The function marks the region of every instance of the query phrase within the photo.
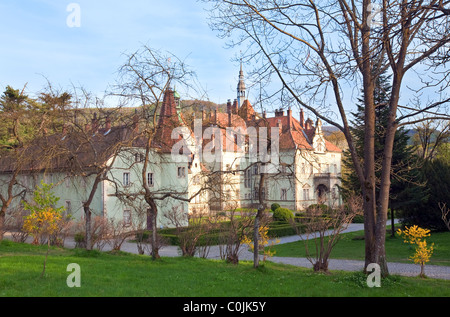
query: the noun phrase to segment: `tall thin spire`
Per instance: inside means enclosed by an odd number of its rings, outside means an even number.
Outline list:
[[[239,77],[239,81],[237,87],[237,94],[238,106],[241,107],[243,103],[246,98],[246,88],[244,80],[243,66],[242,61],[242,57],[241,59]]]

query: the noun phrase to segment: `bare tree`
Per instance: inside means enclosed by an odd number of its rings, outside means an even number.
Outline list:
[[[250,233],[254,225],[254,215],[250,212],[237,212],[237,201],[235,207],[228,210],[225,218],[229,221],[229,226],[223,227],[220,236],[220,252],[221,258],[230,263],[235,264],[239,264],[239,256],[243,243],[244,237]]]
[[[111,173],[124,148],[130,147],[135,141],[137,137],[134,113],[121,112],[121,106],[104,108],[103,100],[93,96],[85,90],[75,88],[73,94],[72,109],[63,112],[61,117],[66,124],[56,133],[52,135],[42,151],[46,153],[52,153],[52,159],[46,167],[49,171],[63,171],[67,174],[65,181],[73,182],[74,188],[83,199],[83,206],[85,226],[85,241],[87,250],[92,250],[94,243],[92,236],[93,225],[92,218],[93,211],[91,206],[101,182],[115,182]],[[99,216],[103,216],[103,210],[96,210],[95,213]]]
[[[442,213],[442,219],[444,222],[447,228],[450,230],[450,210],[446,205],[446,203],[439,203],[439,207]]]
[[[211,26],[224,37],[228,37],[230,46],[248,44],[244,58],[255,62],[255,82],[268,82],[270,77],[279,79],[281,96],[305,108],[322,120],[338,128],[344,133],[361,186],[364,199],[365,236],[366,248],[366,264],[377,263],[381,266],[383,275],[388,274],[385,252],[385,231],[389,198],[391,161],[395,132],[399,126],[415,123],[421,120],[418,116],[425,113],[430,118],[449,120],[449,115],[445,110],[450,99],[445,96],[449,77],[445,67],[448,60],[449,26],[448,1],[383,1],[377,8],[368,0],[350,2],[345,0],[292,2],[279,0],[264,1],[258,0],[226,1],[206,0],[211,6]],[[387,68],[392,75],[392,80],[389,104],[390,113],[386,128],[379,196],[375,195],[375,168],[374,145],[375,120],[374,88],[376,79]],[[365,134],[364,157],[359,157],[356,152],[353,137],[350,132],[347,114],[346,98],[351,98],[352,90],[356,86],[363,89],[365,118],[364,124]],[[417,73],[417,79],[409,93],[416,96],[432,90],[430,102],[420,108],[407,106],[400,102],[400,93],[404,90],[407,75]],[[338,115],[334,114],[328,106],[331,99],[335,105]]]
[[[120,97],[124,102],[142,108],[142,114],[139,121],[139,144],[143,151],[143,158],[140,165],[141,184],[142,188],[138,192],[148,205],[148,209],[152,234],[152,259],[159,258],[159,248],[157,232],[158,216],[158,202],[170,198],[189,201],[190,197],[186,197],[186,192],[178,192],[172,188],[155,191],[148,178],[148,173],[153,163],[152,158],[157,156],[164,160],[166,155],[170,155],[173,146],[178,140],[171,139],[171,135],[174,129],[180,125],[179,118],[173,109],[162,109],[163,105],[173,102],[174,94],[172,85],[179,85],[184,88],[193,86],[194,79],[193,72],[188,69],[184,62],[172,54],[159,51],[143,45],[141,49],[127,56],[126,62],[120,67],[119,72],[120,77],[117,84],[113,90],[112,95]]]
[[[436,120],[426,119],[425,121],[417,123],[415,126],[416,133],[414,136],[414,143],[418,148],[419,156],[423,159],[431,159],[435,158],[439,151],[440,146],[446,142],[450,137],[450,122],[443,120]]]
[[[343,230],[347,228],[348,224],[352,222],[353,218],[357,215],[362,214],[362,201],[361,197],[350,197],[347,201],[345,205],[334,208],[319,204],[311,206],[307,209],[305,217],[298,219],[304,226],[305,233],[299,231],[296,220],[292,220],[291,222],[297,233],[304,241],[306,252],[306,256],[313,266],[314,271],[320,271],[327,272],[330,256],[333,249],[337,243]],[[314,246],[314,251],[309,249],[312,242]]]

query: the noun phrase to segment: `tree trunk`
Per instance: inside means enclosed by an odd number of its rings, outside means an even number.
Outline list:
[[[254,221],[254,230],[253,234],[254,246],[253,254],[254,260],[254,268],[258,268],[259,266],[259,238],[260,218],[260,211],[258,207],[258,211]]]
[[[258,198],[259,202],[258,209],[255,219],[254,224],[254,231],[253,235],[254,245],[254,268],[260,267],[259,266],[259,233],[261,218],[265,208],[264,205],[264,201],[265,197],[263,197],[263,191],[265,179],[265,173],[261,172],[260,176],[258,192]]]
[[[328,272],[328,260],[323,259],[325,260],[321,261],[320,260],[314,263],[313,268],[314,271],[317,272]]]
[[[91,214],[90,207],[88,206],[84,206],[85,220],[85,232],[86,246],[86,250],[92,250],[93,246],[92,245],[92,227]]]
[[[363,179],[360,178],[364,202],[363,209],[364,207],[365,247],[365,267],[375,261],[375,232],[376,210],[375,175],[375,119],[374,90],[375,84],[372,71],[372,67],[370,59],[371,50],[370,41],[371,30],[368,24],[369,13],[368,8],[369,1],[364,1],[363,6],[363,18],[364,24],[361,32],[362,40],[361,42],[362,62],[360,66],[363,77],[364,105],[365,112],[364,121],[364,156]]]
[[[4,240],[3,239],[5,227],[6,210],[7,209],[2,207],[0,211],[0,241]]]
[[[147,195],[145,198],[146,202],[148,203],[150,207],[152,232],[152,240],[151,238],[152,252],[151,250],[152,259],[155,260],[160,258],[159,251],[159,244],[157,230],[157,214],[158,212],[156,204],[152,198]]]
[[[101,182],[103,173],[104,174],[106,174],[106,171],[101,171],[103,172],[98,172],[95,179],[88,198],[86,202],[85,202],[83,206],[85,215],[86,241],[86,248],[87,250],[91,250],[93,249],[92,240],[92,222],[91,217],[92,213],[90,207],[91,204],[93,200],[99,184]]]

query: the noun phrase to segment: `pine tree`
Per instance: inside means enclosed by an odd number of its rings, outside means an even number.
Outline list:
[[[420,173],[421,180],[427,184],[428,193],[426,201],[415,204],[402,211],[402,223],[405,225],[417,225],[421,227],[436,231],[446,231],[447,228],[442,220],[442,215],[439,207],[439,203],[443,203],[450,204],[450,165],[444,160],[437,158],[432,160],[426,160],[424,163]]]
[[[408,138],[407,131],[402,127],[397,130],[395,137],[391,173],[391,181],[390,204],[391,210],[403,210],[409,206],[422,202],[427,198],[424,194],[424,184],[420,182],[418,163],[419,158],[415,154],[414,148],[408,146]],[[377,79],[375,87],[374,96],[376,107],[375,148],[375,161],[380,171],[383,158],[385,131],[388,115],[389,92],[391,87],[389,83],[390,77],[384,74],[380,74]],[[341,191],[344,197],[349,197],[353,195],[361,193],[360,183],[356,175],[350,155],[348,151],[344,152],[343,161],[344,171],[342,177]],[[358,156],[362,159],[364,156],[364,106],[363,99],[359,98],[357,106],[357,111],[351,114],[355,117],[353,118],[351,132],[355,138],[355,145]],[[376,172],[377,180],[376,185],[379,185],[379,172]]]

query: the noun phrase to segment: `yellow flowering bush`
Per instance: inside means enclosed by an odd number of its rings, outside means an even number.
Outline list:
[[[34,236],[34,241],[32,242],[37,244],[42,236],[47,236],[47,252],[45,257],[43,270],[41,277],[44,275],[50,243],[51,236],[57,233],[63,223],[63,217],[62,212],[64,211],[64,207],[55,208],[59,200],[51,191],[51,184],[49,185],[41,181],[41,187],[38,186],[34,193],[32,204],[24,201],[24,209],[30,211],[29,215],[24,218],[23,230]]]
[[[34,243],[38,243],[38,238],[44,235],[52,235],[59,231],[60,224],[62,220],[62,215],[53,208],[48,206],[46,209],[39,211],[31,211],[30,215],[26,217],[23,226],[23,230],[33,235],[35,239]]]
[[[403,237],[405,243],[416,245],[415,254],[409,258],[416,264],[420,264],[421,268],[420,276],[423,277],[425,276],[424,271],[425,264],[429,261],[433,252],[434,248],[434,244],[427,245],[425,238],[430,236],[430,230],[421,228],[416,225],[412,225],[414,226],[404,228],[405,230],[398,229],[397,234]]]
[[[259,227],[259,239],[258,243],[263,253],[263,261],[265,261],[268,257],[272,257],[275,253],[275,251],[272,251],[270,248],[272,246],[275,244],[279,243],[279,240],[274,241],[276,242],[271,242],[269,248],[267,248],[265,247],[269,245],[268,228],[269,229],[267,225],[264,225]],[[254,246],[253,239],[247,235],[245,235],[242,240],[242,244],[246,244],[252,249],[250,250],[254,251]]]

